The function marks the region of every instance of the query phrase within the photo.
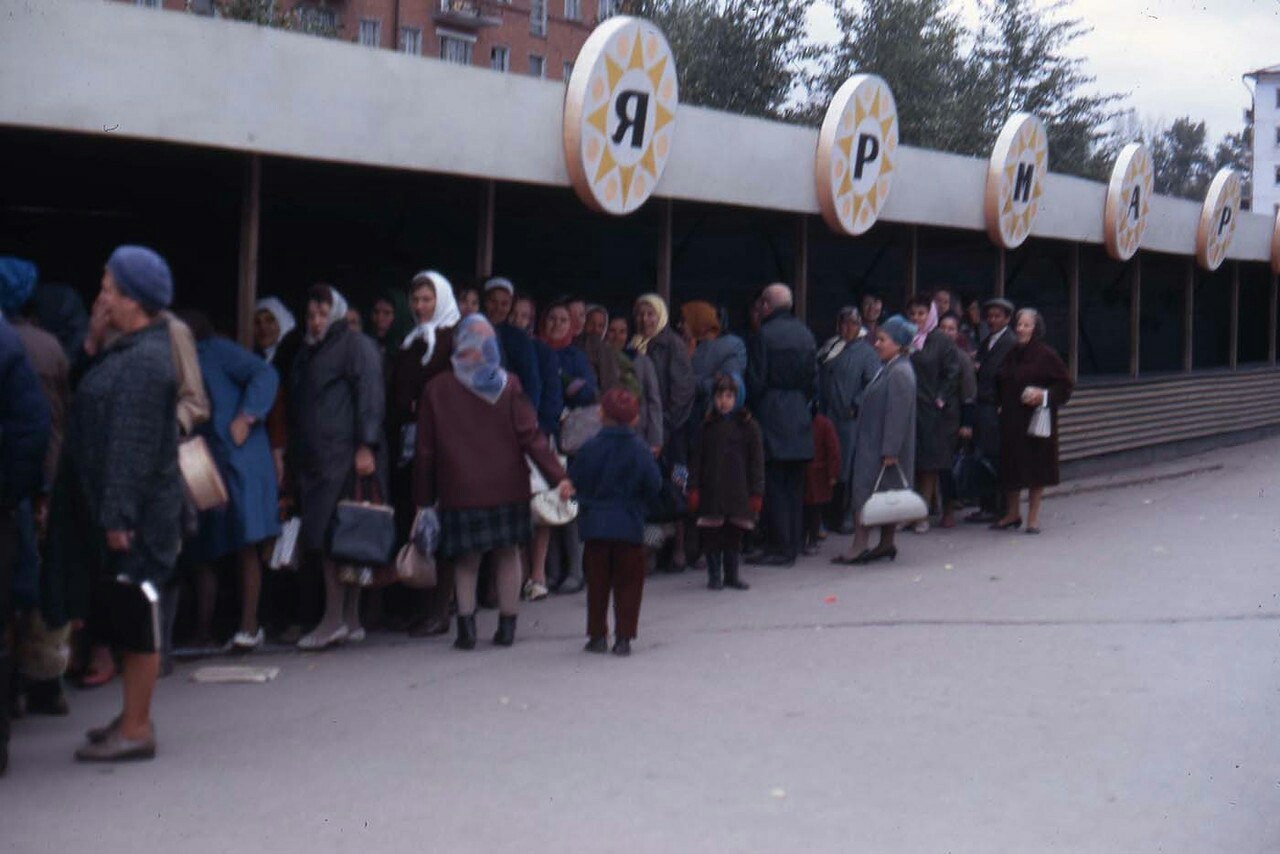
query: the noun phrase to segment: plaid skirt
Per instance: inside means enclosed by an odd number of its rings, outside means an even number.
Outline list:
[[[483,553],[498,548],[526,543],[532,536],[532,522],[529,502],[522,502],[489,508],[449,509],[440,511],[440,555],[449,559],[473,552]]]

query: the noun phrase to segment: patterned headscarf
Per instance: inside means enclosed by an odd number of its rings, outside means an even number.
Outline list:
[[[454,374],[464,387],[490,404],[496,403],[508,383],[507,372],[501,368],[501,352],[492,326],[482,314],[475,314],[464,319],[456,328],[452,361]]]

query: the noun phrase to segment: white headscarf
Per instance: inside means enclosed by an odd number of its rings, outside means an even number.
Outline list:
[[[337,322],[346,323],[346,315],[349,307],[347,301],[335,287],[328,285],[332,298],[332,304],[326,328],[321,336],[314,338],[308,329],[305,339],[306,344],[313,346],[324,340],[332,330]]]
[[[267,297],[258,300],[255,305],[255,315],[262,311],[268,311],[275,319],[279,328],[279,334],[275,342],[264,349],[264,358],[270,365],[273,361],[280,344],[287,335],[296,328],[296,321],[294,316],[287,308],[282,301],[275,297]]]
[[[436,333],[438,328],[448,328],[456,325],[462,319],[451,284],[443,275],[433,270],[425,270],[415,274],[413,282],[425,277],[431,281],[436,297],[436,306],[431,319],[418,325],[404,338],[401,347],[407,350],[418,340],[424,340],[426,344],[426,351],[420,363],[425,366],[430,360],[436,347]]]

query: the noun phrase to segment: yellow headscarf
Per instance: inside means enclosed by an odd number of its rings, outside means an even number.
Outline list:
[[[631,340],[631,347],[641,353],[646,353],[649,342],[668,326],[669,314],[665,301],[658,294],[650,293],[641,296],[636,300],[636,305],[643,303],[653,308],[658,318],[658,323],[653,336],[645,337],[638,333]]]

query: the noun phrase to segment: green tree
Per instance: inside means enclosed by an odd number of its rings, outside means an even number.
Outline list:
[[[1241,132],[1226,134],[1216,148],[1213,159],[1213,167],[1214,171],[1224,168],[1232,168],[1241,173],[1243,178],[1242,197],[1244,201],[1243,206],[1251,208],[1253,179],[1252,172],[1252,153],[1254,125],[1251,111]]]
[[[1207,129],[1204,121],[1195,122],[1188,116],[1177,118],[1168,128],[1156,129],[1147,141],[1152,154],[1156,192],[1183,198],[1199,200],[1203,197],[1214,174],[1214,165],[1207,146]]]
[[[961,51],[966,32],[957,14],[950,10],[947,0],[837,0],[835,10],[841,37],[828,54],[820,72],[811,80],[809,104],[797,117],[819,122],[832,95],[847,78],[859,72],[875,73],[885,79],[897,97],[900,139],[906,144],[976,154],[982,142],[979,124],[972,120],[974,106],[981,100],[973,68]]]
[[[1068,47],[1091,30],[1079,19],[1060,16],[1069,0],[1059,0],[1038,8],[1028,0],[982,0],[980,25],[973,54],[978,64],[976,85],[984,101],[981,113],[983,136],[991,142],[1008,116],[1018,111],[1032,113],[1044,119],[1049,138],[1050,164],[1055,171],[1102,178],[1109,167],[1109,154],[1113,149],[1107,131],[1116,115],[1119,94],[1098,94],[1087,90],[1097,81],[1085,71],[1085,59],[1067,55]]]
[[[306,0],[292,4],[292,8],[288,8],[284,0],[216,0],[217,14],[221,17],[271,27],[327,37],[336,37],[339,29],[335,15],[327,14],[327,0]]]
[[[809,3],[797,0],[624,0],[621,11],[651,20],[662,29],[671,46],[679,70],[680,98],[683,102],[748,115],[767,117],[782,117],[783,108],[798,82],[802,63],[813,54],[807,39],[805,13]]]

